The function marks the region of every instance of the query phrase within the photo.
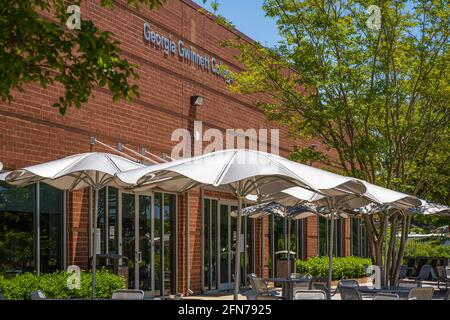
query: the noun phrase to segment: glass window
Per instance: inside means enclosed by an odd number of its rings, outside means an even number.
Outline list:
[[[34,247],[33,235],[34,231],[36,199],[36,190],[35,185],[29,186],[25,188],[15,188],[7,186],[4,182],[0,182],[0,273],[14,273],[31,272],[35,270]]]
[[[99,190],[98,194],[99,198],[98,202],[97,223],[97,227],[99,234],[100,235],[96,235],[100,238],[100,247],[101,253],[106,253],[106,238],[107,234],[106,229],[106,188],[102,188],[104,189]]]
[[[176,195],[170,194],[164,194],[164,263],[164,291],[165,295],[175,293],[176,289],[175,287],[176,281],[175,265],[176,249],[176,241],[174,241],[176,230]]]
[[[274,246],[275,248],[274,243],[275,243],[274,238],[274,216],[271,215],[269,218],[269,234],[268,232],[269,240],[269,258],[268,263],[269,275],[274,278],[274,263],[273,265],[274,257],[274,251],[275,253]]]
[[[351,235],[352,251],[352,255],[355,256],[368,257],[368,247],[366,231],[364,224],[364,222],[359,219],[353,218],[351,220],[351,228],[352,232]]]
[[[40,271],[44,273],[51,273],[61,269],[63,264],[63,244],[62,246],[63,228],[62,224],[63,222],[63,191],[54,188],[41,182],[40,185],[40,265]]]
[[[156,193],[154,197],[154,285],[155,295],[157,296],[161,294],[161,282],[162,278],[161,276],[162,270],[161,266],[162,262],[161,248],[161,244],[162,228],[161,229],[162,221],[162,194]]]
[[[305,258],[304,253],[304,220],[298,220],[297,223],[296,230],[297,228],[297,258],[302,259],[304,259]]]
[[[318,227],[318,252],[319,256],[326,256],[328,251],[327,248],[328,223],[327,219],[320,217],[319,216]]]
[[[117,253],[118,251],[117,247],[118,237],[117,238],[118,230],[117,216],[118,208],[118,189],[112,187],[108,187],[108,232],[107,236],[108,248],[109,253]]]
[[[204,203],[203,229],[204,241],[203,240],[204,250],[203,254],[204,258],[204,283],[205,289],[209,290],[210,288],[210,251],[210,239],[211,235],[210,228],[210,200],[205,198]]]
[[[122,255],[128,258],[129,275],[128,276],[128,288],[134,288],[135,274],[134,268],[135,252],[135,195],[133,194],[123,193],[122,204]]]
[[[63,238],[63,216],[64,212],[63,203],[64,192],[43,183],[39,184],[40,204],[39,211],[36,208],[37,184],[22,188],[11,187],[0,181],[0,273],[15,273],[32,272],[37,270],[37,257],[40,255],[39,268],[42,273],[51,273],[63,268],[64,243]],[[39,239],[36,235],[37,220],[37,211],[39,213]],[[39,243],[39,252],[35,251]]]

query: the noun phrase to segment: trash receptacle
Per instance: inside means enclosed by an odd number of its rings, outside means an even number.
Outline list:
[[[287,278],[289,277],[288,272],[288,253],[285,249],[281,251],[275,252],[276,263],[275,274],[277,278]],[[295,271],[295,259],[296,253],[292,251],[289,252],[290,256],[290,273],[294,273]]]

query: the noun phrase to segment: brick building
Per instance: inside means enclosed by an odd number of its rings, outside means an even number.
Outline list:
[[[202,123],[203,131],[212,128],[224,131],[229,128],[250,129],[277,129],[253,103],[257,100],[269,99],[265,94],[242,96],[231,93],[226,87],[226,81],[215,68],[222,63],[234,70],[244,70],[235,57],[237,52],[220,44],[238,35],[250,42],[246,36],[217,24],[191,0],[170,0],[160,9],[153,11],[143,8],[136,10],[126,6],[125,1],[118,1],[113,10],[101,8],[96,0],[87,2],[81,9],[83,19],[91,19],[102,29],[112,31],[121,44],[122,56],[138,66],[140,97],[130,102],[113,103],[109,91],[96,87],[93,97],[80,109],[70,109],[63,117],[51,106],[63,92],[61,87],[52,84],[47,90],[30,84],[23,93],[15,93],[12,103],[0,103],[0,155],[6,171],[79,153],[93,151],[112,152],[100,143],[91,144],[91,137],[113,147],[120,143],[135,151],[145,149],[158,156],[170,153],[176,142],[171,139],[172,131],[181,128],[194,132],[196,120]],[[128,285],[150,291],[157,295],[191,291],[198,292],[232,288],[235,224],[229,213],[237,204],[231,195],[197,188],[187,194],[177,195],[161,191],[135,195],[110,187],[102,190],[98,221],[99,235],[97,240],[100,253],[117,253],[128,257],[129,273]],[[66,193],[41,184],[15,190],[3,183],[0,187],[0,240],[7,244],[0,252],[0,272],[51,272],[73,264],[88,268],[92,239],[89,233],[92,194],[88,190]],[[247,273],[276,274],[275,252],[282,249],[285,240],[285,222],[265,216],[264,220],[244,221],[245,250],[242,254],[243,263],[242,278],[245,285]],[[303,221],[295,223],[291,248],[299,259],[326,254],[325,242],[326,222],[312,216]],[[338,222],[336,255],[364,255],[364,238],[361,226],[350,221]],[[284,127],[280,131],[279,153],[286,157],[294,145],[301,147],[311,143],[292,140]],[[193,96],[205,97],[204,106],[195,106],[191,102]],[[135,205],[139,205],[139,215],[135,215]]]

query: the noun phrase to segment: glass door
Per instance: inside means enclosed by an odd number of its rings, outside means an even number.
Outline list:
[[[148,195],[139,195],[139,202],[138,233],[138,243],[139,247],[138,256],[138,269],[139,289],[146,291],[152,291],[152,220],[152,196]]]
[[[218,290],[228,290],[233,288],[234,280],[234,267],[236,244],[236,219],[231,217],[231,212],[238,209],[237,207],[229,204],[220,204],[219,219],[219,227],[218,238],[219,248],[218,252],[219,256],[219,281]]]
[[[136,230],[135,207],[135,195],[128,193],[122,193],[121,219],[121,255],[127,259],[121,263],[125,265],[125,261],[127,262],[128,270],[128,275],[127,284],[128,288],[135,288],[136,281],[135,272],[136,257],[135,234]]]
[[[121,192],[121,203],[119,215],[121,221],[119,242],[120,254],[127,258],[129,271],[127,280],[128,288],[140,289],[152,296],[162,296],[175,293],[176,289],[176,243],[175,239],[176,225],[176,195],[163,193],[144,193],[134,194]]]

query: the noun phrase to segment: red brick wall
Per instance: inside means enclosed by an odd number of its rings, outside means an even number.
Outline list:
[[[67,234],[67,265],[77,265],[82,269],[86,270],[88,266],[89,246],[89,237],[88,228],[89,224],[88,213],[88,189],[77,191],[69,194],[68,199]]]
[[[347,219],[345,219],[343,223],[344,227],[344,256],[351,256],[351,221],[348,217]]]
[[[318,217],[314,216],[312,216],[305,219],[305,248],[306,258],[308,258],[313,257],[318,255]]]

